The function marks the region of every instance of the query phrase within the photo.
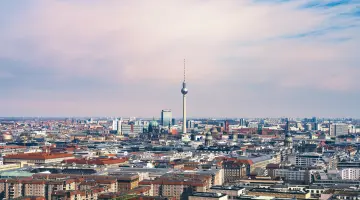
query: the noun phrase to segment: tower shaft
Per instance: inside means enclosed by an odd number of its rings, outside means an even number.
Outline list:
[[[183,122],[182,133],[185,134],[187,133],[186,126],[186,96],[184,93],[183,98]]]

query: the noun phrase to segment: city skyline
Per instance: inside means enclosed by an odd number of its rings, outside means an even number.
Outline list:
[[[172,1],[160,1],[136,3],[132,1],[85,1],[35,1],[18,3],[10,1],[0,3],[0,42],[3,47],[0,51],[0,116],[158,116],[159,111],[165,108],[171,109],[174,117],[181,117],[181,103],[182,59],[186,57],[187,69],[187,86],[191,92],[187,100],[188,116],[199,117],[213,116],[222,117],[308,117],[312,116],[327,117],[348,117],[359,118],[360,82],[357,77],[360,72],[360,59],[357,55],[357,48],[360,44],[360,16],[359,3],[355,1],[320,1],[316,0],[270,1],[194,1],[190,2]]]

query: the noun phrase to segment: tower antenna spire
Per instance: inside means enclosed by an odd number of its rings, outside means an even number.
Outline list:
[[[186,70],[185,66],[186,62],[184,58],[184,83],[186,80]]]

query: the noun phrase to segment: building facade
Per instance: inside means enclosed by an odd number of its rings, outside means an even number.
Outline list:
[[[172,111],[167,109],[166,110],[162,110],[161,113],[161,125],[164,126],[168,126],[170,125],[171,127],[172,123]]]

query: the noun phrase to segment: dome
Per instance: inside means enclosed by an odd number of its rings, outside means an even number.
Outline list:
[[[283,141],[288,142],[290,142],[288,143],[293,142],[293,139],[291,133],[286,133],[285,136],[285,140]]]
[[[3,136],[3,140],[12,140],[12,138],[13,138],[11,134],[7,133],[3,133],[2,136]]]
[[[150,121],[149,126],[155,127],[159,125],[157,121],[153,120],[154,121]]]
[[[211,133],[218,133],[218,131],[216,127],[212,127],[210,130]]]
[[[211,134],[210,133],[206,133],[206,135],[205,139],[208,140],[212,140],[213,138]]]

